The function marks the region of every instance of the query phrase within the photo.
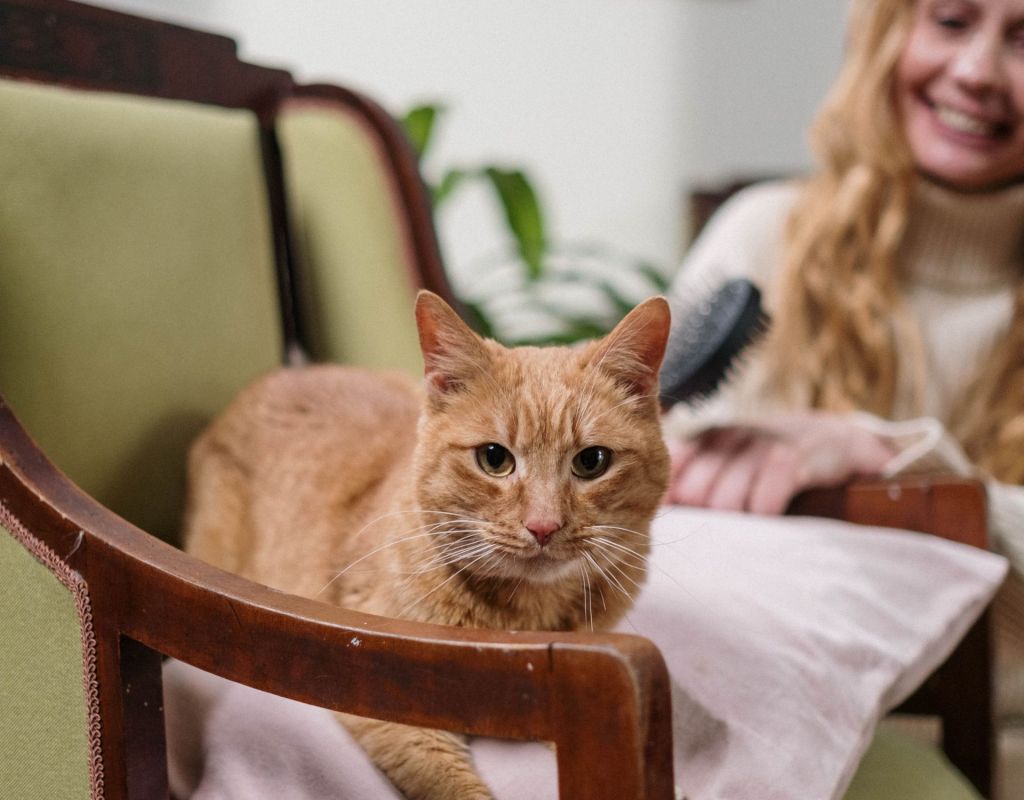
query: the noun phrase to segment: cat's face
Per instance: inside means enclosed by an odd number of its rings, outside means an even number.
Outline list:
[[[614,584],[632,579],[647,553],[647,531],[668,479],[668,457],[659,430],[656,376],[668,328],[668,310],[659,299],[637,309],[606,339],[583,348],[506,348],[478,338],[438,308],[430,308],[431,320],[418,313],[427,364],[428,404],[421,423],[417,453],[417,498],[421,509],[434,512],[442,555],[469,573],[542,583],[602,577]],[[434,325],[435,339],[423,334],[424,324]]]

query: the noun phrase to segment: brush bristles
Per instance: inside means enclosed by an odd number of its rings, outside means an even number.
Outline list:
[[[752,343],[765,334],[770,321],[760,304],[760,291],[746,279],[735,279],[727,282],[708,296],[690,304],[670,336],[661,376],[661,403],[666,410],[676,403],[696,404],[712,396],[736,370],[737,359]]]

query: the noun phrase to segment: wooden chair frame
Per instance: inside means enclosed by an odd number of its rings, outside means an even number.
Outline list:
[[[632,635],[525,633],[457,629],[375,617],[277,592],[205,565],[133,526],[85,495],[51,464],[0,399],[0,513],[24,544],[51,568],[70,576],[82,595],[85,649],[95,695],[90,709],[97,795],[112,800],[166,797],[168,792],[160,660],[166,655],[258,689],[340,711],[486,736],[548,740],[556,744],[560,797],[599,800],[668,800],[674,796],[669,678],[662,657],[651,641]],[[304,326],[295,298],[302,273],[293,256],[275,127],[277,111],[293,97],[359,108],[374,127],[398,182],[398,193],[410,223],[410,243],[423,285],[453,301],[443,272],[427,199],[410,149],[387,114],[366,98],[335,86],[297,86],[288,73],[239,62],[232,40],[64,0],[0,0],[0,76],[83,88],[187,100],[252,110],[260,119],[281,297],[285,355],[305,350]],[[859,484],[843,492],[812,493],[800,499],[794,509],[875,524],[896,524],[985,545],[984,494],[978,483],[959,481]],[[944,716],[947,753],[986,794],[992,780],[987,627],[981,622],[926,691]],[[968,737],[961,737],[949,722],[973,711]]]
[[[500,738],[548,740],[556,744],[560,797],[567,798],[670,800],[673,796],[671,705],[668,674],[660,653],[648,639],[626,634],[538,633],[468,630],[376,617],[281,593],[211,567],[137,529],[81,492],[44,457],[5,404],[0,403],[0,510],[32,539],[29,549],[47,551],[80,578],[91,606],[89,639],[92,643],[98,696],[91,723],[97,727],[104,799],[167,797],[166,749],[162,705],[161,655],[170,656],[231,680],[303,702],[362,715]],[[922,530],[978,546],[985,542],[984,488],[972,480],[916,478],[885,482],[860,482],[840,490],[807,492],[795,502],[793,512]],[[985,795],[990,794],[993,747],[987,618],[981,619],[947,662],[904,708],[915,713],[938,713],[943,720],[943,749]]]
[[[161,688],[161,653],[258,689],[337,710],[413,724],[506,738],[547,740],[556,743],[561,797],[595,798],[673,798],[669,679],[660,653],[647,639],[625,635],[549,634],[467,630],[376,617],[277,592],[206,565],[134,527],[93,501],[50,465],[5,406],[0,406],[0,503],[23,530],[80,577],[89,597],[98,695],[97,718],[105,799],[167,797],[166,755]],[[601,686],[600,702],[595,702],[594,686]]]

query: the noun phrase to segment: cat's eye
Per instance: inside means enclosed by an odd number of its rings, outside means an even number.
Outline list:
[[[573,474],[580,478],[589,480],[594,479],[604,474],[610,465],[611,461],[611,451],[606,448],[598,446],[590,446],[581,451],[572,459],[571,468]]]
[[[499,444],[489,443],[476,448],[476,460],[481,469],[489,475],[496,477],[506,477],[515,470],[515,459],[508,449]]]

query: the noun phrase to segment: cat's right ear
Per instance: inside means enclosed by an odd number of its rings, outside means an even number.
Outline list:
[[[666,348],[671,322],[670,306],[663,297],[651,297],[638,305],[624,317],[608,335],[596,344],[593,362],[614,377],[616,381],[632,395],[641,396],[651,396],[657,393],[659,372]]]
[[[469,378],[487,369],[487,357],[483,342],[446,302],[437,295],[422,289],[417,295],[415,313],[424,365],[425,382],[428,393],[439,399],[461,390]]]

